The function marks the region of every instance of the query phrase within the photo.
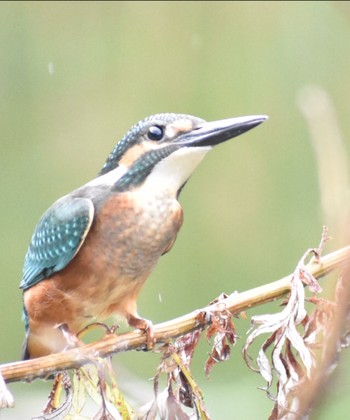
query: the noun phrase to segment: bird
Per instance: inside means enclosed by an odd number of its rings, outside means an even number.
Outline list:
[[[23,317],[25,328],[23,359],[30,359],[64,351],[71,345],[69,337],[76,337],[84,326],[97,320],[101,321],[115,315],[125,318],[130,326],[145,331],[150,329],[152,323],[138,315],[136,302],[141,288],[155,267],[160,257],[172,248],[183,221],[183,211],[178,199],[181,191],[197,166],[212,148],[257,126],[268,118],[264,114],[231,118],[209,122],[191,115],[172,113],[162,113],[147,117],[133,126],[115,146],[96,178],[59,199],[43,214],[35,228],[24,261],[22,280],[19,286],[23,293]]]

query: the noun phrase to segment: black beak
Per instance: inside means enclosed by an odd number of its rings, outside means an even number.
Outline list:
[[[222,120],[211,122],[205,122],[191,131],[179,137],[175,142],[184,146],[193,147],[211,147],[235,137],[257,126],[267,119],[269,117],[262,115],[251,116],[239,117]]]

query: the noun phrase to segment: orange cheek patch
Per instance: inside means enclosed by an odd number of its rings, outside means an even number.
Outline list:
[[[129,167],[140,157],[145,153],[154,148],[149,144],[148,144],[144,142],[142,143],[134,146],[125,153],[125,154],[120,161],[120,164]]]

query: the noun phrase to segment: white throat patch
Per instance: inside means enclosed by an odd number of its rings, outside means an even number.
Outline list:
[[[179,189],[188,179],[207,153],[211,150],[211,147],[184,147],[169,155],[157,164],[141,186],[140,191],[147,191],[148,194],[165,194],[175,197]]]

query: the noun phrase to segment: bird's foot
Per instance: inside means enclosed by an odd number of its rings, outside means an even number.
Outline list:
[[[78,347],[83,345],[84,343],[79,339],[78,335],[75,334],[70,331],[68,325],[64,323],[57,326],[57,327],[61,332],[67,343],[66,350]]]
[[[127,318],[128,324],[132,327],[142,330],[146,333],[147,337],[146,346],[148,351],[153,349],[154,346],[156,342],[154,335],[154,330],[152,321],[133,315],[129,314]]]

